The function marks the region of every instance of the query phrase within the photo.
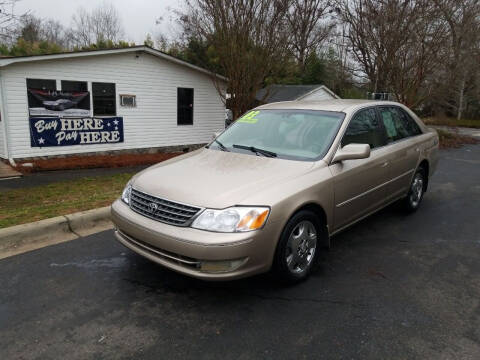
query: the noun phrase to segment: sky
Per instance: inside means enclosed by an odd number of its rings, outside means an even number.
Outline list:
[[[170,38],[174,36],[169,8],[179,8],[181,2],[178,0],[112,0],[106,2],[115,6],[119,13],[123,23],[125,35],[125,40],[142,45],[147,33],[154,35],[160,33]],[[43,18],[52,18],[59,21],[66,26],[70,25],[72,16],[80,6],[88,10],[96,7],[102,4],[102,1],[95,0],[21,0],[15,6],[14,12],[18,15],[29,11],[34,15]],[[156,25],[156,20],[161,17],[164,19],[159,25]]]

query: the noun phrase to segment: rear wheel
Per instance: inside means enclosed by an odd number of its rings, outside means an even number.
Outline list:
[[[295,282],[303,280],[307,277],[317,261],[321,242],[320,236],[324,234],[321,230],[321,225],[316,215],[312,211],[303,210],[294,215],[288,222],[281,235],[277,248],[274,261],[274,270],[280,279],[287,282]]]
[[[423,198],[426,183],[427,179],[426,178],[426,174],[424,169],[420,167],[416,172],[412,180],[409,191],[406,198],[403,200],[403,204],[406,211],[410,212],[414,212],[418,209]]]

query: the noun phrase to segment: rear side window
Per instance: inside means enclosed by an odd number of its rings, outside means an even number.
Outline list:
[[[420,129],[413,119],[403,110],[397,107],[380,107],[379,109],[382,121],[386,131],[388,142],[396,141],[408,137],[417,135],[421,133]]]
[[[354,117],[350,122],[342,140],[342,147],[351,143],[365,144],[369,144],[372,149],[386,145],[386,141],[385,134],[378,120],[376,112],[374,108],[369,108],[361,111],[354,115]]]
[[[397,109],[401,114],[402,121],[404,121],[405,125],[410,136],[414,136],[418,135],[422,133],[420,128],[418,125],[405,110],[398,108]]]

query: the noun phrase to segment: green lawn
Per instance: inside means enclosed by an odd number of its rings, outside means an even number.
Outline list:
[[[118,197],[119,197],[124,186],[133,175],[132,173],[120,174],[105,176],[79,178],[75,180],[64,181],[41,186],[4,191],[0,192],[0,228],[26,223],[85,210],[101,207],[109,205]]]

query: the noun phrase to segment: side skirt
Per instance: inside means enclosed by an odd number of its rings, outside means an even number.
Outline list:
[[[336,230],[330,234],[330,237],[334,236],[350,227],[368,217],[381,210],[395,202],[405,197],[407,195],[403,194],[401,195],[396,197],[380,207],[356,219],[350,223]]]

